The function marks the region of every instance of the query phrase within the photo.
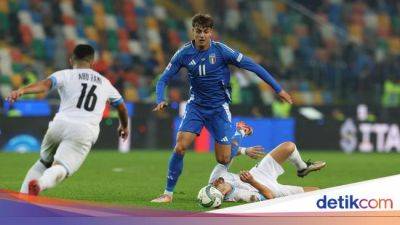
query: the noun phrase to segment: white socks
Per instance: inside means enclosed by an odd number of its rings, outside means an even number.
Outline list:
[[[165,189],[164,194],[171,196],[173,196],[173,192],[171,192],[166,190]]]
[[[46,189],[51,188],[55,186],[63,180],[64,180],[67,174],[67,171],[63,166],[59,165],[54,165],[48,169],[44,172],[42,177],[38,180],[41,191],[45,190]]]
[[[28,194],[29,189],[28,185],[31,180],[35,179],[39,179],[47,168],[38,160],[35,163],[30,169],[26,175],[26,176],[22,184],[20,191],[21,193]]]
[[[297,147],[296,145],[295,149],[289,157],[289,161],[296,167],[298,171],[302,170],[307,168],[307,164],[303,161],[300,155],[300,154],[297,149]]]

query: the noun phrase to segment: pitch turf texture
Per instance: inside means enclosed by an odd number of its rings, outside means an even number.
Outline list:
[[[84,200],[122,205],[129,205],[180,210],[201,211],[206,209],[200,207],[196,202],[197,191],[206,184],[210,173],[215,163],[214,154],[210,153],[200,154],[189,152],[185,155],[184,170],[177,185],[173,203],[160,205],[149,202],[150,200],[162,193],[164,188],[165,182],[167,163],[170,155],[170,151],[135,150],[127,154],[121,154],[115,151],[95,151],[90,153],[88,158],[78,172],[53,189],[45,191],[42,195],[59,198]],[[376,153],[366,154],[347,154],[331,151],[302,151],[303,159],[323,160],[327,161],[327,167],[319,172],[315,172],[302,179],[297,177],[293,166],[288,163],[284,166],[286,173],[280,177],[279,181],[283,184],[306,186],[318,186],[322,188],[331,187],[400,173],[400,157],[397,153],[381,154]],[[38,158],[38,154],[0,153],[0,189],[18,190],[27,171]],[[237,172],[241,169],[250,169],[257,161],[242,156],[235,159],[230,171]],[[222,207],[237,205],[239,203],[224,203]]]

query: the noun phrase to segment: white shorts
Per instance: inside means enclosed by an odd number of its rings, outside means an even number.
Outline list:
[[[304,192],[303,188],[298,186],[283,185],[278,183],[277,179],[280,175],[284,173],[284,170],[281,165],[274,160],[270,154],[266,155],[259,163],[250,170],[250,172],[256,180],[262,184],[270,189],[275,197],[281,197],[295,194]]]
[[[99,132],[99,128],[88,125],[58,119],[49,123],[49,127],[42,142],[40,156],[42,163],[49,167],[55,161],[65,167],[69,176],[70,176],[78,170],[87,156],[92,146],[96,142]]]

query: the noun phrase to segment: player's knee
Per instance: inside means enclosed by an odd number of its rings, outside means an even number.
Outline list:
[[[228,156],[221,156],[217,157],[217,162],[221,164],[225,165],[230,163],[230,157]]]
[[[296,145],[292,142],[288,141],[289,142],[284,142],[283,145],[284,149],[289,153],[291,154],[296,149]]]
[[[175,147],[174,151],[179,154],[184,155],[185,152],[187,148],[184,144],[180,143],[177,143]]]

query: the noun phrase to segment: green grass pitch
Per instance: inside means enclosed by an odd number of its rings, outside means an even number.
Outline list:
[[[210,173],[215,164],[214,153],[198,154],[189,151],[185,156],[184,169],[175,191],[173,204],[161,205],[148,202],[163,192],[165,181],[167,164],[171,151],[135,150],[127,154],[121,154],[116,151],[94,151],[90,153],[88,158],[78,172],[53,189],[45,191],[42,195],[60,198],[92,201],[103,203],[111,203],[119,205],[130,205],[179,210],[201,211],[206,210],[197,205],[196,198],[199,189],[206,184]],[[294,167],[288,163],[284,166],[286,173],[279,178],[280,183],[285,184],[305,186],[318,186],[322,188],[331,187],[400,173],[400,157],[397,153],[381,154],[376,153],[366,154],[345,154],[340,152],[320,151],[302,151],[303,159],[323,160],[327,161],[327,167],[319,172],[312,173],[303,179],[296,176]],[[37,158],[39,154],[0,153],[0,189],[18,190],[27,171]],[[250,169],[257,161],[242,156],[235,159],[230,171],[237,172],[241,169]],[[239,203],[224,203],[222,207],[237,205]]]

